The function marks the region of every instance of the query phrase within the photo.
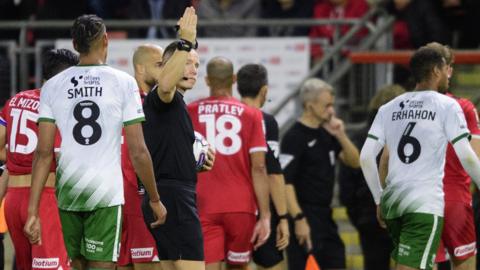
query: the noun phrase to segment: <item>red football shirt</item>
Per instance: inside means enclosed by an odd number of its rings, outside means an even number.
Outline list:
[[[38,142],[38,129],[37,124],[40,93],[40,89],[34,89],[20,92],[6,102],[5,106],[0,113],[0,123],[6,127],[6,138],[7,168],[10,175],[20,175],[31,174],[32,168],[33,155]],[[51,172],[55,172],[56,163],[52,161]],[[58,145],[58,136],[56,142]]]
[[[211,171],[199,173],[197,187],[197,205],[200,214],[235,212],[255,213],[257,208],[251,173],[250,153],[261,151],[267,152],[266,143],[262,124],[263,118],[260,110],[250,107],[231,97],[211,97],[188,104],[188,109],[195,130],[203,135],[216,151],[215,163]]]
[[[448,144],[447,150],[445,168],[444,184],[445,200],[448,201],[457,201],[470,204],[472,200],[470,190],[471,179],[461,164],[451,144]],[[463,111],[465,116],[468,128],[473,136],[480,136],[480,131],[477,111],[472,102],[467,99],[456,97],[448,93],[447,95],[457,100]]]

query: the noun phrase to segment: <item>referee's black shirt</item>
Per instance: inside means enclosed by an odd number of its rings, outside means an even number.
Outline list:
[[[328,133],[324,128],[310,128],[297,121],[294,126],[286,133],[281,143],[282,163],[284,170],[284,175],[287,182],[294,185],[298,199],[301,204],[312,204],[312,205],[329,207],[333,196],[333,191],[336,160],[342,149],[340,144],[336,138]]]
[[[145,98],[143,107],[146,120],[143,124],[143,130],[146,144],[152,158],[157,185],[168,185],[172,183],[179,184],[183,183],[188,185],[195,184],[197,179],[192,145],[194,141],[194,133],[193,126],[186,107],[182,94],[176,91],[173,100],[169,103],[165,103],[159,98],[156,86]]]
[[[266,169],[268,174],[281,174],[282,172],[279,160],[279,137],[278,124],[273,116],[267,113],[262,112],[264,121],[266,141],[267,142],[266,165]]]

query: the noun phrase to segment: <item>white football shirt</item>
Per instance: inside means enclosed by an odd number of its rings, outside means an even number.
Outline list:
[[[459,140],[470,135],[462,110],[456,101],[451,98],[434,91],[417,91],[403,94],[383,106],[379,110],[368,134],[369,138],[377,139],[379,143],[388,147],[389,153],[388,175],[386,181],[386,187],[382,195],[381,204],[385,218],[395,218],[407,213],[430,213],[443,217],[444,202],[443,181],[446,148],[449,141],[453,144]]]
[[[105,65],[95,65],[93,66],[77,66],[69,68],[47,81],[42,88],[41,92],[39,114],[39,121],[50,121],[55,123],[59,130],[62,138],[59,157],[57,164],[57,176],[56,189],[59,209],[77,211],[86,211],[123,204],[123,184],[120,157],[121,134],[122,126],[143,121],[144,117],[138,87],[134,78],[127,74]]]

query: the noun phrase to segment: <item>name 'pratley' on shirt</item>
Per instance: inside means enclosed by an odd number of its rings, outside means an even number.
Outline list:
[[[198,107],[198,114],[212,114],[221,113],[234,115],[238,116],[241,116],[244,110],[242,107],[231,104],[200,104]]]

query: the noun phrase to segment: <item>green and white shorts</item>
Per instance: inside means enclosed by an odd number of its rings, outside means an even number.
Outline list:
[[[392,258],[399,264],[419,269],[432,269],[434,263],[440,240],[443,226],[443,217],[431,214],[423,213],[407,213],[398,218],[390,219],[386,219],[387,229],[392,239],[394,246],[392,253]]]
[[[82,255],[86,260],[91,261],[116,262],[119,254],[119,246],[121,234],[122,212],[121,205],[110,207],[102,208],[91,211],[80,211],[82,212],[59,210],[66,249],[70,259],[74,259]]]

